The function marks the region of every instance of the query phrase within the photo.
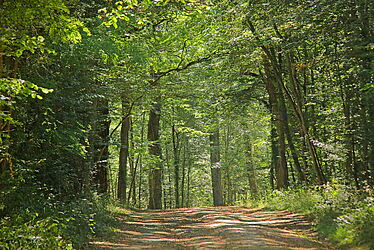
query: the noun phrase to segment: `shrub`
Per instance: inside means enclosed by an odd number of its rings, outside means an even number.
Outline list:
[[[42,219],[36,214],[25,214],[22,216],[18,215],[5,218],[0,221],[0,248],[3,249],[73,249],[71,242],[63,237],[63,233],[65,225],[50,217]],[[26,217],[31,217],[31,220],[26,221]]]
[[[374,249],[374,211],[373,198],[366,193],[356,191],[348,186],[333,184],[306,189],[304,188],[293,190],[275,191],[261,198],[261,200],[254,203],[249,202],[252,206],[262,204],[262,206],[268,209],[285,210],[307,214],[315,221],[316,230],[323,236],[327,238],[332,242],[341,247],[364,246]]]
[[[373,198],[370,197],[360,202],[354,207],[356,208],[347,209],[345,213],[336,219],[337,227],[336,231],[332,237],[334,241],[339,243],[339,245],[344,246],[364,245],[369,247],[370,249],[374,249],[374,205]]]

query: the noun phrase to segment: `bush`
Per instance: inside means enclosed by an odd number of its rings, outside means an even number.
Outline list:
[[[109,227],[114,221],[106,207],[107,202],[99,199],[78,199],[68,203],[64,203],[55,201],[50,207],[44,210],[42,214],[26,209],[22,212],[19,210],[11,215],[0,220],[0,249],[71,249],[80,247],[86,243],[90,237],[101,235],[109,231]]]
[[[365,246],[374,249],[374,199],[368,194],[364,192],[358,192],[347,186],[335,184],[330,184],[325,186],[306,189],[275,191],[262,197],[260,201],[256,201],[256,205],[262,204],[262,206],[268,209],[285,210],[307,214],[316,222],[315,226],[317,231],[332,242],[341,247]]]
[[[5,178],[5,175],[0,177],[0,183],[7,184],[0,187],[0,249],[67,249],[80,247],[91,237],[102,234],[108,231],[109,227],[113,220],[110,213],[106,207],[110,200],[92,194],[88,197],[69,193],[60,193],[41,182],[34,176],[38,173],[29,166],[25,167],[19,166],[18,165],[15,178]]]
[[[80,247],[91,237],[102,234],[109,231],[109,227],[113,220],[110,213],[107,208],[108,200],[97,197],[93,195],[89,198],[75,197],[70,196],[68,200],[64,199],[61,195],[54,194],[45,188],[40,188],[22,183],[16,183],[12,188],[0,190],[0,249],[70,249]]]
[[[332,235],[333,240],[343,246],[363,245],[367,246],[371,249],[374,249],[374,205],[373,198],[370,197],[360,202],[352,209],[347,209],[345,213],[336,219],[337,225],[337,229],[334,235]]]
[[[73,249],[70,241],[63,238],[63,233],[65,225],[54,219],[49,217],[43,219],[39,218],[38,214],[25,214],[22,216],[18,215],[5,218],[0,221],[0,249]],[[31,221],[28,217],[31,217]]]

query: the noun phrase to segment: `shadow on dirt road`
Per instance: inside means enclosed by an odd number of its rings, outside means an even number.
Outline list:
[[[310,229],[310,223],[301,215],[280,211],[265,211],[232,206],[230,207],[209,207],[162,210],[153,210],[122,215],[117,219],[121,222],[113,238],[104,240],[97,240],[90,243],[90,249],[145,249],[149,248],[158,249],[206,249],[210,248],[223,249],[329,249],[327,245],[313,239],[315,235]]]

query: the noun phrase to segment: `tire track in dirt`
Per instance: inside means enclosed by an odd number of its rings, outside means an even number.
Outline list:
[[[151,210],[126,214],[119,216],[120,225],[116,230],[114,237],[110,239],[92,241],[88,249],[205,249],[213,248],[218,249],[329,249],[327,244],[316,240],[316,234],[312,232],[310,223],[304,216],[283,211],[268,211],[232,206],[228,207],[207,207],[159,210]]]

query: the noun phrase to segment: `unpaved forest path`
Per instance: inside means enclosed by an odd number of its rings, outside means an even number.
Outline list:
[[[329,249],[327,245],[316,240],[310,224],[303,216],[283,211],[267,211],[232,206],[228,207],[212,207],[190,208],[163,210],[152,210],[120,215],[117,219],[121,222],[113,239],[97,240],[90,243],[90,249],[145,249],[149,248],[158,249],[205,249],[209,248],[224,249]]]

